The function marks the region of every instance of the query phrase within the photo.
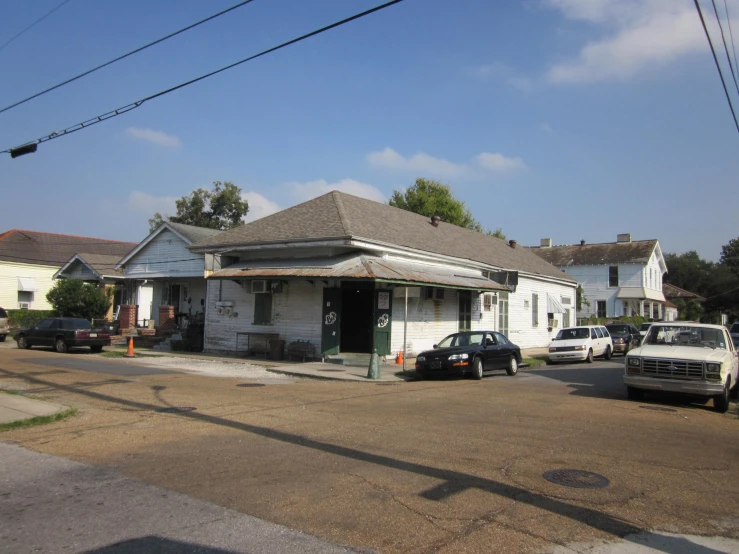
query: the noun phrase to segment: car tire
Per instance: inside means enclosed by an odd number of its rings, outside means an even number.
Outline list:
[[[5,342],[6,339],[6,335],[0,335],[0,342]]]
[[[548,359],[545,361],[546,365],[548,365],[550,366],[555,364],[555,362],[550,359]]]
[[[730,398],[735,400],[739,398],[739,384],[735,383],[733,389],[731,389],[729,394]]]
[[[518,361],[515,355],[511,355],[508,366],[506,369],[507,374],[510,376],[514,376],[517,374],[518,370]]]
[[[58,353],[67,353],[68,351],[68,346],[64,339],[60,337],[56,339],[55,344],[55,351]]]
[[[640,401],[644,399],[644,391],[635,387],[627,386],[627,396],[629,400],[636,401]]]
[[[716,412],[722,413],[726,413],[729,408],[730,401],[729,396],[730,398],[731,377],[729,376],[725,385],[723,393],[718,395],[714,396],[714,408]]]
[[[476,380],[481,380],[483,376],[483,365],[481,357],[476,357],[473,361],[473,368],[472,377]]]
[[[593,363],[593,351],[591,348],[588,352],[586,359],[585,358],[586,363]]]
[[[607,346],[604,356],[605,361],[606,360],[610,360],[612,356],[611,346]]]
[[[95,346],[90,346],[90,350],[94,353],[98,353],[102,352],[104,346],[98,345]]]
[[[30,349],[31,347],[28,343],[25,337],[25,336],[22,335],[18,337],[17,342],[18,348],[23,349]]]

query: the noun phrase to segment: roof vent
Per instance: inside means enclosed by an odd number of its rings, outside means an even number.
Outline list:
[[[550,238],[542,238],[540,242],[540,246],[543,248],[551,248],[552,246],[552,239]]]
[[[632,242],[632,238],[631,234],[627,233],[623,234],[618,234],[617,237],[617,242],[620,243],[628,243]]]
[[[580,246],[585,246],[586,242],[585,240],[581,240],[580,242]]]
[[[509,246],[512,248],[516,248],[517,246],[517,241],[515,240],[509,240]]]
[[[441,220],[440,216],[436,215],[434,215],[431,219],[432,224],[434,227],[438,227],[439,223]]]

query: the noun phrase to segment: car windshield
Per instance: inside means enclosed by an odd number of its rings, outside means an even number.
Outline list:
[[[611,326],[606,326],[606,327],[611,334],[628,334],[629,332],[628,327],[625,325],[609,325]]]
[[[438,345],[438,348],[474,346],[478,346],[483,344],[484,334],[482,333],[461,333],[448,336],[441,341]]]
[[[569,328],[560,330],[554,340],[586,339],[590,336],[590,328]]]
[[[669,345],[684,346],[705,347],[721,349],[727,349],[727,345],[725,341],[723,332],[719,329],[671,325],[652,325],[644,340],[644,344],[649,345]]]
[[[641,325],[640,330],[641,331],[646,331],[650,328],[652,324],[650,323],[645,323]]]
[[[92,326],[88,320],[74,318],[76,319],[66,319],[60,320],[60,328],[65,329],[71,330],[82,329],[90,329]]]

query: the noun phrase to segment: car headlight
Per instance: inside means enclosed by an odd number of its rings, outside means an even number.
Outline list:
[[[579,345],[581,346],[575,346],[574,348],[577,352],[577,350],[582,351],[586,350],[588,348],[584,345]]]
[[[716,373],[720,372],[720,364],[716,363],[708,363],[706,366],[706,371],[710,373]]]
[[[463,354],[454,354],[449,357],[450,362],[451,361],[458,360],[463,360],[468,359],[469,355],[465,353]]]
[[[618,338],[613,341],[618,344],[623,344],[625,342],[623,338]]]
[[[549,351],[550,353],[558,351],[557,350],[557,348],[555,347],[549,347]]]
[[[425,360],[425,356],[418,356],[416,359],[417,362],[424,362]]]
[[[640,367],[641,365],[641,358],[631,357],[629,358],[628,359],[628,365],[631,367]]]

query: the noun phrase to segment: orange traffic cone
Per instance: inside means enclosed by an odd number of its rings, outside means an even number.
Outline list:
[[[396,357],[396,359],[395,363],[398,365],[402,365],[403,363],[403,351],[399,351]]]
[[[134,342],[133,337],[129,337],[128,348],[125,357],[127,357],[131,358],[135,357],[134,348]]]

